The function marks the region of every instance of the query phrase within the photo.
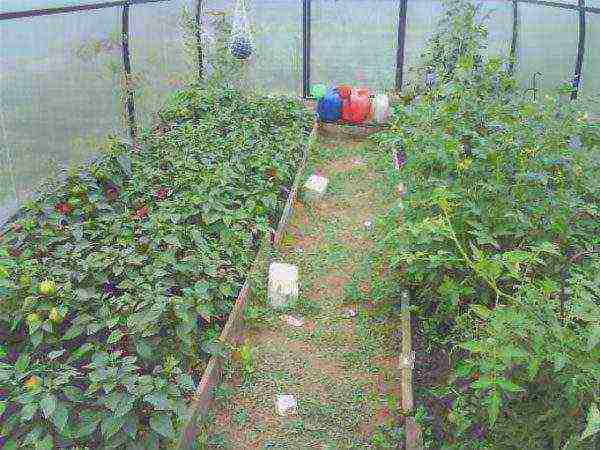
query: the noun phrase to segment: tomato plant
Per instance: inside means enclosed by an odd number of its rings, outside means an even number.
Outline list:
[[[450,1],[439,28],[423,53],[422,71],[436,67],[440,82],[421,88],[421,95],[409,108],[399,107],[391,130],[376,137],[382,149],[394,155],[400,147],[405,153],[402,171],[391,180],[406,185],[401,227],[395,210],[390,213],[388,234],[382,244],[395,266],[396,282],[412,292],[417,323],[418,351],[416,377],[421,419],[429,448],[597,448],[597,406],[600,395],[600,194],[600,128],[587,120],[583,103],[560,104],[557,94],[532,103],[519,89],[501,58],[483,56],[485,29],[477,20],[476,8],[468,1]]]

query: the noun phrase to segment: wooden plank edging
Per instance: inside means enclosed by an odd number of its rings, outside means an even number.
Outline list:
[[[181,430],[177,442],[176,448],[180,450],[189,450],[197,437],[198,431],[196,422],[199,416],[207,414],[214,401],[215,389],[221,382],[223,374],[223,368],[225,360],[224,356],[212,355],[209,361],[194,396],[193,400],[188,409],[189,415],[187,421]],[[233,343],[237,345],[241,344],[244,330],[244,313],[251,291],[249,278],[247,278],[237,298],[233,308],[219,338],[219,342],[225,345]],[[304,147],[302,160],[296,172],[295,178],[283,212],[278,223],[277,230],[269,237],[267,245],[271,246],[279,244],[293,212],[293,206],[296,200],[301,179],[306,169],[308,161],[309,149],[316,134],[316,123]],[[253,273],[258,269],[259,259],[257,256],[249,273]]]
[[[386,124],[350,124],[330,123],[320,122],[318,128],[319,132],[324,136],[343,137],[349,137],[355,139],[362,139],[389,128]]]
[[[423,450],[422,433],[420,427],[415,421],[414,414],[413,374],[415,359],[415,353],[412,347],[412,337],[410,303],[410,295],[407,290],[403,290],[401,294],[401,326],[402,336],[401,353],[399,356],[399,367],[401,370],[401,390],[402,394],[401,407],[406,420],[405,425],[405,444],[406,450]],[[396,170],[399,174],[402,168],[398,159],[398,155],[394,152],[392,158]],[[405,192],[402,189],[401,196],[401,201],[404,201]]]
[[[401,299],[402,319],[401,323],[402,333],[402,353],[399,358],[399,365],[402,371],[402,410],[406,417],[406,450],[421,450],[423,446],[421,430],[413,415],[414,407],[413,378],[413,374],[415,358],[415,354],[412,348],[412,338],[410,304],[409,292],[403,291]]]

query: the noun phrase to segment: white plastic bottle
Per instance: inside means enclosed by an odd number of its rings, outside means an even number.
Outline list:
[[[374,99],[373,103],[374,111],[374,118],[377,123],[385,123],[389,119],[390,115],[390,106],[389,97],[385,94],[377,94]]]

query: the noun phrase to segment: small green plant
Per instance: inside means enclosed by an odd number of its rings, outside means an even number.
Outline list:
[[[244,374],[247,378],[251,377],[254,371],[253,349],[250,344],[245,344],[239,348],[240,361],[242,365],[242,369]]]
[[[248,412],[244,409],[237,410],[233,417],[234,422],[238,425],[242,425],[246,423],[249,420],[250,416]]]

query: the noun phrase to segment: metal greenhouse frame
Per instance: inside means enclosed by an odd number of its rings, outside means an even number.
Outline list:
[[[53,8],[0,13],[0,21],[63,14],[78,13],[101,9],[122,7],[121,29],[122,39],[122,67],[126,76],[130,76],[132,71],[129,47],[130,35],[129,31],[130,15],[130,7],[136,5],[167,2],[172,0],[121,0]],[[579,90],[585,53],[586,31],[586,19],[588,14],[600,14],[600,7],[586,6],[586,0],[578,0],[578,5],[552,1],[538,0],[500,0],[512,3],[513,16],[512,35],[510,50],[511,63],[510,70],[514,72],[519,31],[519,10],[520,4],[524,3],[575,11],[579,12],[578,31],[578,44],[572,80],[573,89],[571,98],[576,100]],[[306,98],[310,96],[311,74],[311,24],[312,20],[311,11],[312,0],[302,0],[302,97]],[[400,91],[404,82],[405,55],[408,8],[408,0],[398,0],[397,43],[395,71],[395,89]],[[196,0],[196,17],[198,48],[198,72],[200,79],[203,74],[203,52],[201,38],[201,17],[204,0]],[[129,91],[125,99],[125,109],[127,114],[129,133],[131,137],[135,136],[136,125],[135,114],[135,102],[133,92]]]

